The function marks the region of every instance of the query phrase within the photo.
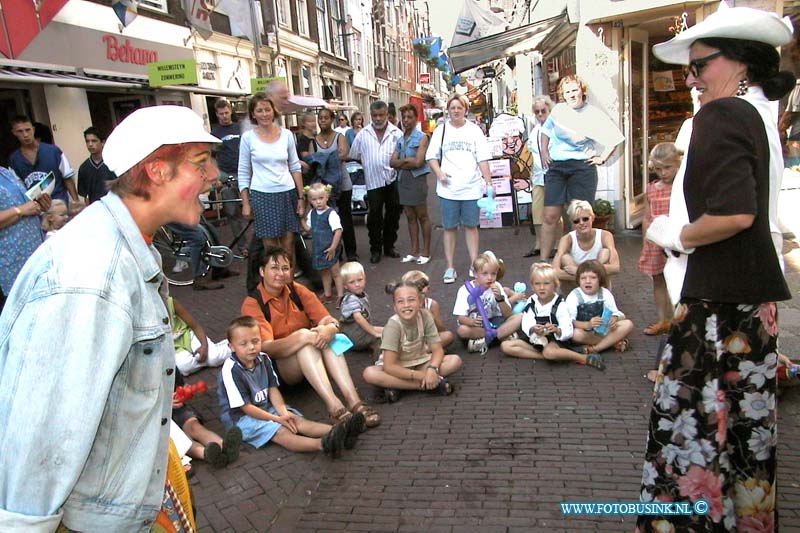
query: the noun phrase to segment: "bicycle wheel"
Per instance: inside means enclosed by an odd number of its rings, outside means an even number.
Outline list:
[[[153,245],[160,253],[162,260],[162,271],[169,284],[179,286],[189,285],[193,283],[193,279],[191,261],[188,254],[182,251],[181,241],[177,239],[172,230],[166,226],[161,226],[153,237]]]

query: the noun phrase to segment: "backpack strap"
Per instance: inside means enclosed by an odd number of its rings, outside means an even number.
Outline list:
[[[257,288],[252,291],[248,292],[248,296],[256,300],[259,305],[264,316],[267,322],[271,322],[271,313],[268,305],[262,300],[261,295]],[[291,282],[288,286],[291,301],[297,306],[300,311],[304,311],[304,306],[298,294],[294,289],[294,282]]]

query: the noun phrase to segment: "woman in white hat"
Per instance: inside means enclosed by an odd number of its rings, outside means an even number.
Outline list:
[[[165,223],[198,224],[202,208],[197,195],[208,190],[219,174],[209,148],[220,141],[204,130],[202,119],[188,107],[160,106],[136,110],[120,123],[107,140],[103,153],[106,164],[119,178],[112,183],[110,193],[90,206],[32,255],[17,277],[0,320],[0,449],[13,461],[3,461],[0,477],[0,531],[55,531],[60,525],[75,531],[148,531],[159,513],[164,493],[175,364],[171,330],[160,288],[166,286],[151,236]]]
[[[778,71],[779,57],[775,47],[789,42],[793,30],[773,13],[747,8],[721,10],[667,42],[654,46],[654,55],[665,62],[688,64],[685,83],[698,91],[701,107],[694,118],[692,137],[682,168],[685,201],[672,203],[669,217],[656,217],[646,237],[665,249],[688,255],[682,290],[662,359],[650,421],[641,495],[643,501],[685,501],[694,504],[695,515],[640,515],[637,530],[747,530],[772,531],[777,525],[776,494],[776,302],[790,298],[770,231],[782,162],[781,143],[768,101],[780,98],[794,86],[794,75]]]

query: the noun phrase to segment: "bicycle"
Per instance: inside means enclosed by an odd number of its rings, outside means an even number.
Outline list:
[[[180,229],[168,224],[159,228],[153,239],[153,245],[160,253],[162,260],[162,271],[169,284],[177,286],[187,286],[192,284],[195,278],[192,266],[191,249],[192,241],[180,235]],[[243,260],[245,256],[234,254],[232,250],[241,239],[253,223],[253,219],[249,219],[240,232],[234,235],[232,240],[228,245],[220,244],[220,239],[215,228],[203,214],[200,219],[199,228],[203,234],[200,255],[200,274],[205,276],[211,268],[227,268],[234,259]],[[205,201],[212,205],[230,203],[241,203],[241,199],[223,200],[219,199]],[[232,187],[236,182],[235,178],[230,177],[222,187]]]

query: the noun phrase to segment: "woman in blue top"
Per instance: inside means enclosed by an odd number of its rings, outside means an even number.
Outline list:
[[[12,285],[23,265],[43,241],[40,214],[49,209],[51,200],[49,195],[45,194],[36,201],[30,201],[25,194],[26,190],[21,181],[12,170],[0,166],[0,249],[4,250],[0,258],[0,289],[3,295],[8,295]],[[0,311],[2,308],[2,302],[4,297],[0,296]]]
[[[587,103],[587,88],[582,79],[574,75],[562,77],[556,91],[563,102],[555,106],[541,129],[540,152],[543,164],[549,167],[545,176],[544,214],[540,247],[542,257],[548,258],[557,240],[559,222],[565,205],[576,199],[594,203],[598,179],[597,167],[604,164],[615,148],[624,138],[618,127],[603,111]]]
[[[421,265],[430,262],[431,223],[428,214],[427,204],[429,167],[425,159],[428,143],[428,137],[417,129],[417,110],[411,103],[400,108],[403,137],[397,141],[396,148],[390,160],[390,166],[398,170],[398,186],[399,202],[403,207],[407,218],[412,248],[411,254],[405,255],[401,260],[405,263],[414,262]],[[421,229],[422,236],[422,248],[420,245],[418,235]]]
[[[263,241],[265,247],[280,246],[289,251],[294,250],[294,233],[301,231],[299,220],[304,212],[304,195],[300,162],[298,157],[294,135],[276,122],[280,114],[269,97],[264,93],[256,93],[250,100],[248,108],[250,119],[256,127],[242,135],[240,143],[238,180],[242,201],[242,217],[255,219],[255,236]]]

